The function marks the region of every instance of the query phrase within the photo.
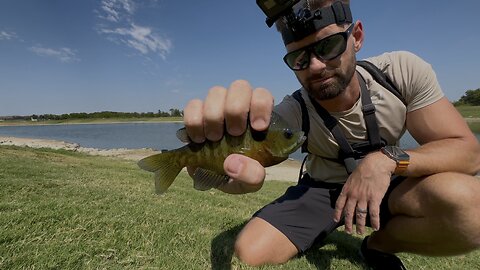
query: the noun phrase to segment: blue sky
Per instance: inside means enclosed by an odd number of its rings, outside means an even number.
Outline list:
[[[209,88],[215,85],[228,86],[234,79],[248,79],[253,86],[265,87],[272,91],[277,102],[300,86],[295,77],[282,61],[285,50],[280,38],[274,29],[268,29],[264,23],[264,15],[253,1],[238,0],[234,1],[209,0],[195,1],[149,0],[1,0],[0,5],[0,115],[57,114],[75,112],[114,111],[143,112],[183,108],[191,98],[204,98]],[[458,100],[466,90],[480,88],[480,36],[478,28],[479,0],[450,1],[446,0],[428,1],[387,1],[373,0],[365,1],[351,0],[354,19],[363,21],[366,37],[364,47],[358,55],[359,59],[395,50],[409,50],[432,64],[446,96],[451,100]]]

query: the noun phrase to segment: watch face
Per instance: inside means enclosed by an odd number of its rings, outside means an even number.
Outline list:
[[[400,148],[395,146],[386,146],[388,152],[389,150],[391,154],[399,160],[407,160],[409,159],[409,155],[404,151]]]

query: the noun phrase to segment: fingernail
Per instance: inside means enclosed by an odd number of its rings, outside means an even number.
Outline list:
[[[229,127],[228,130],[229,134],[233,136],[239,136],[243,134],[244,130],[243,131],[240,127],[236,126],[231,126],[233,127]]]
[[[227,169],[227,174],[233,177],[238,175],[241,171],[244,165],[239,159],[235,158],[231,160],[230,160],[227,166],[226,171]]]
[[[261,118],[259,118],[255,119],[252,123],[252,127],[256,130],[262,130],[266,129],[267,125],[267,123],[265,119]]]
[[[198,143],[203,143],[206,139],[205,137],[197,136],[191,138],[193,142]]]
[[[220,140],[222,136],[223,135],[218,132],[214,131],[209,131],[207,135],[207,138],[211,141],[218,141]]]

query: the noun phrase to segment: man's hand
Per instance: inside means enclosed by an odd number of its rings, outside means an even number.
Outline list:
[[[389,186],[391,175],[395,169],[397,163],[380,152],[375,152],[366,156],[359,164],[359,165],[349,177],[346,182],[336,202],[334,220],[339,223],[344,213],[345,223],[345,231],[352,234],[353,222],[355,216],[356,227],[357,234],[363,234],[365,230],[366,217],[369,213],[372,227],[375,231],[380,229],[380,204]]]
[[[253,89],[247,81],[241,80],[237,80],[232,83],[228,89],[218,86],[211,88],[205,100],[191,100],[184,109],[184,122],[188,135],[194,142],[199,143],[203,142],[207,139],[211,141],[218,141],[223,137],[224,129],[229,134],[237,137],[246,131],[248,117],[250,117],[250,122],[253,129],[260,131],[266,130],[269,125],[274,102],[273,97],[269,91],[263,88],[259,88]],[[255,191],[259,189],[263,183],[265,176],[265,169],[256,161],[248,157],[231,155],[225,160],[224,165],[225,171],[232,179],[225,185],[218,188],[221,190],[228,193],[245,193]],[[189,172],[193,172],[195,168],[187,168]]]

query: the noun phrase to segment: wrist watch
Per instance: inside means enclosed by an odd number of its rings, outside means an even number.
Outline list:
[[[396,146],[395,146],[388,145],[381,148],[381,152],[387,156],[391,159],[395,161],[397,165],[395,170],[395,174],[400,174],[406,170],[410,162],[410,157],[405,151],[400,148]]]

